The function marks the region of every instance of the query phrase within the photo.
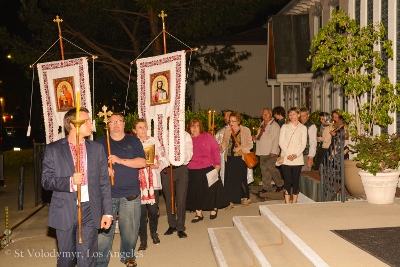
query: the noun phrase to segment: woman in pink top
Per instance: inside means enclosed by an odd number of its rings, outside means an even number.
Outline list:
[[[189,124],[189,133],[191,134],[193,143],[193,157],[187,166],[189,178],[186,202],[186,208],[192,211],[196,211],[196,217],[190,222],[195,223],[203,220],[202,210],[211,210],[210,219],[215,219],[217,216],[218,208],[223,208],[229,205],[229,202],[225,196],[221,180],[219,178],[216,182],[209,186],[207,176],[206,174],[215,169],[218,173],[220,169],[220,151],[219,146],[214,137],[204,131],[201,121],[197,119],[192,119]]]

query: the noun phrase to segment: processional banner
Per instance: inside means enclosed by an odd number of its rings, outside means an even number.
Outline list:
[[[85,57],[37,64],[40,87],[43,106],[43,110],[46,133],[46,143],[50,143],[59,140],[65,136],[64,129],[63,120],[65,112],[75,107],[76,96],[76,92],[80,91],[81,99],[81,106],[86,107],[91,115],[91,99],[88,66],[87,58]]]
[[[185,147],[184,137],[185,125],[185,94],[186,82],[185,84],[186,70],[185,51],[180,51],[159,56],[141,59],[137,60],[138,107],[139,117],[144,118],[150,126],[153,119],[154,127],[154,135],[169,154],[169,161],[174,165],[180,165],[184,163]],[[151,129],[148,129],[148,135],[151,135]]]

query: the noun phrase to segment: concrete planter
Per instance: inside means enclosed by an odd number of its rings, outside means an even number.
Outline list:
[[[394,202],[396,190],[399,180],[400,170],[388,170],[387,172],[381,173],[377,173],[376,176],[368,172],[364,171],[360,171],[358,174],[360,175],[362,183],[363,184],[368,203],[373,204],[390,204]]]
[[[365,198],[365,192],[359,175],[358,174],[361,169],[356,166],[357,162],[357,161],[350,160],[346,160],[344,161],[344,165],[345,185],[346,189],[351,196],[358,198]]]

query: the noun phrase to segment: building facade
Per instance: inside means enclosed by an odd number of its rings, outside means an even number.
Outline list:
[[[329,76],[309,71],[300,71],[309,68],[310,63],[306,61],[308,55],[304,57],[304,48],[291,45],[291,49],[300,49],[302,57],[296,59],[296,64],[303,64],[304,68],[297,68],[289,72],[279,66],[280,62],[285,62],[286,58],[278,55],[283,54],[275,48],[284,45],[280,42],[282,33],[277,25],[279,20],[275,18],[280,16],[293,17],[301,16],[308,21],[308,26],[301,26],[303,30],[308,27],[309,36],[309,43],[322,27],[327,24],[332,15],[333,10],[343,9],[362,26],[372,23],[382,22],[387,30],[387,37],[392,40],[394,53],[393,60],[387,60],[386,74],[394,84],[400,82],[400,73],[399,69],[400,61],[397,57],[400,50],[400,1],[392,0],[291,0],[276,16],[272,16],[264,27],[268,29],[267,65],[266,80],[272,95],[278,94],[279,103],[272,103],[273,106],[280,104],[287,109],[293,106],[307,106],[313,111],[318,110],[330,112],[336,108],[352,111],[351,102],[347,103],[343,90],[340,86],[333,84]],[[400,132],[400,113],[394,114],[395,121],[385,129],[376,126],[373,134],[378,134],[383,131],[391,133]],[[295,35],[288,39],[292,43],[297,43],[301,40]]]

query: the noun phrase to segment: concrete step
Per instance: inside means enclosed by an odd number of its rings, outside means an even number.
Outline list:
[[[287,249],[296,254],[301,263],[296,263],[295,266],[312,266],[319,266],[324,267],[329,265],[319,256],[304,242],[293,232],[281,221],[269,210],[267,205],[259,207],[261,216],[262,217],[267,219],[271,226],[274,225],[276,230],[278,230],[281,232],[283,243],[287,245]],[[295,205],[301,205],[300,203]],[[290,256],[290,253],[286,254]],[[303,263],[305,265],[299,265]]]
[[[242,225],[237,228],[242,230],[244,235],[250,236],[252,240],[246,240],[252,250],[260,252],[267,263],[271,266],[313,266],[309,259],[295,246],[291,242],[275,225],[264,216],[256,216],[254,217],[235,217],[234,219],[235,225]]]
[[[320,257],[286,226],[268,209],[268,205],[259,207],[261,216],[239,216],[233,217],[233,221],[234,227],[220,228],[212,228],[208,229],[212,247],[218,266],[298,266],[328,266]],[[307,197],[302,196],[305,203],[310,201]]]
[[[233,266],[236,267],[246,267],[261,266],[255,264],[253,255],[252,254],[248,247],[240,236],[239,232],[233,227],[227,227],[225,228],[209,228],[208,232],[214,256],[219,267],[229,267]]]

